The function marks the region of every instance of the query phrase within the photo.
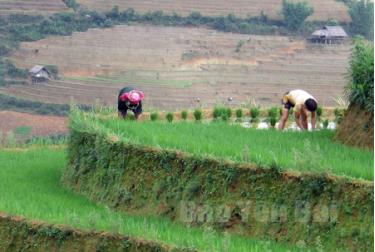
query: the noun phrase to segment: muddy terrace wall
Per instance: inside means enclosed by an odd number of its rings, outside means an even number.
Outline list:
[[[0,213],[0,251],[8,252],[15,251],[38,251],[42,252],[49,251],[62,251],[66,252],[85,251],[111,251],[115,252],[119,251],[140,252],[163,252],[172,251],[174,252],[183,251],[187,252],[191,250],[174,249],[167,246],[158,244],[154,242],[140,240],[131,238],[124,236],[105,233],[93,232],[87,232],[65,227],[34,222],[29,222],[24,219],[17,217],[13,217]]]
[[[335,138],[344,144],[364,148],[374,148],[374,112],[371,113],[364,109],[356,105],[351,104],[349,107],[344,117],[343,121],[339,124]]]
[[[68,166],[63,177],[63,184],[97,201],[103,202],[117,210],[140,213],[155,214],[167,216],[176,221],[196,225],[210,226],[220,230],[225,230],[259,238],[263,238],[302,245],[322,246],[329,250],[340,248],[361,251],[370,250],[373,246],[373,183],[364,181],[352,181],[348,179],[320,174],[295,174],[280,171],[276,168],[264,169],[249,165],[243,165],[204,158],[198,158],[181,153],[139,146],[121,142],[116,136],[86,129],[84,125],[80,130],[72,129],[68,150]]]

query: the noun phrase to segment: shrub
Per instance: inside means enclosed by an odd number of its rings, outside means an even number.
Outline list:
[[[128,9],[120,13],[120,17],[121,21],[127,22],[132,21],[137,17],[137,14],[136,14],[134,9],[132,8],[128,8]]]
[[[226,121],[225,122],[229,120],[229,118],[227,114],[223,114],[221,117],[222,121]]]
[[[243,117],[243,112],[241,108],[240,108],[235,111],[237,119],[238,118],[239,119]]]
[[[174,114],[170,112],[166,114],[166,118],[168,122],[172,122],[174,118]]]
[[[224,113],[228,118],[228,119],[231,118],[232,114],[232,110],[228,107],[229,108],[225,108]]]
[[[204,17],[202,16],[200,12],[194,11],[192,12],[191,12],[189,16],[186,17],[186,24],[189,25],[197,26],[205,23]]]
[[[213,115],[212,113],[214,119],[219,119],[217,118],[221,117],[222,112],[222,108],[218,107],[214,107],[213,111]]]
[[[106,28],[113,27],[113,23],[110,19],[106,19],[103,24],[102,27]]]
[[[187,111],[183,110],[182,112],[181,110],[181,118],[184,120],[186,120],[188,115]]]
[[[154,112],[150,114],[150,117],[151,121],[155,121],[158,120],[158,113],[156,112]]]
[[[220,118],[224,121],[227,121],[230,117],[231,119],[232,114],[232,110],[230,108],[220,107],[215,107],[213,111],[213,117],[215,120]]]
[[[342,120],[344,115],[344,111],[342,110],[343,109],[335,108],[334,112],[335,118],[335,122],[339,124],[340,124]]]
[[[372,44],[367,44],[362,40],[357,40],[350,59],[349,64],[348,75],[350,83],[346,88],[346,94],[350,103],[354,103],[367,110],[372,112],[374,108],[373,104],[374,102],[374,63],[373,59],[374,55],[374,49]]]
[[[79,4],[74,0],[63,0],[63,1],[66,5],[68,7],[74,9],[72,10],[77,10],[79,8]]]
[[[309,6],[307,2],[300,2],[296,3],[290,2],[287,0],[283,0],[282,7],[282,12],[284,19],[284,23],[287,29],[293,31],[295,31],[302,27],[303,24],[307,17],[313,14],[313,8]]]
[[[202,118],[202,110],[200,109],[195,109],[194,113],[193,114],[196,121],[200,121]]]
[[[28,73],[27,69],[25,69],[17,68],[10,60],[6,60],[5,63],[5,72],[9,77],[16,78],[27,78]]]
[[[327,20],[326,25],[329,26],[335,26],[339,25],[339,22],[335,19],[331,18]]]
[[[237,43],[235,52],[238,53],[239,53],[241,49],[245,42],[242,40],[241,40]]]
[[[333,113],[336,117],[341,116],[344,114],[343,110],[338,108],[335,108],[335,110],[333,110]]]
[[[328,128],[329,123],[328,119],[325,119],[323,122],[323,128],[326,129]]]
[[[58,67],[55,65],[46,65],[45,67],[51,75],[52,77],[57,78],[58,76]]]
[[[274,117],[270,117],[270,124],[272,128],[274,128],[277,122],[277,119]]]
[[[275,118],[277,121],[277,119],[279,115],[279,109],[276,107],[270,107],[272,108],[268,109],[268,117],[271,118]]]
[[[252,119],[252,121],[256,121],[260,113],[259,107],[252,107],[250,110],[250,115]]]
[[[115,6],[107,13],[106,14],[107,17],[113,19],[118,19],[120,16],[119,8],[117,5]]]
[[[322,114],[323,110],[322,111],[322,107],[318,106],[316,112],[318,118],[320,118]]]

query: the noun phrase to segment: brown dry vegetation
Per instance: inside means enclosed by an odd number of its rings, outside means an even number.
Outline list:
[[[62,0],[16,0],[18,1],[10,0],[0,0],[0,15],[19,14],[42,15],[48,15],[52,14],[56,12],[65,11],[69,9],[67,7]]]
[[[358,147],[367,148],[374,148],[374,114],[367,111],[355,105],[351,105],[347,111],[342,123],[339,126],[337,130],[336,139],[345,144]]]
[[[46,64],[57,65],[64,79],[39,86],[13,86],[1,89],[0,92],[40,101],[60,103],[69,103],[72,96],[78,103],[92,104],[97,98],[105,104],[115,105],[118,90],[125,85],[131,85],[142,89],[146,94],[145,106],[149,108],[177,109],[201,106],[210,107],[218,103],[225,103],[228,97],[233,97],[232,104],[239,105],[254,100],[261,105],[279,104],[281,95],[290,89],[303,88],[315,95],[323,106],[336,106],[333,98],[342,94],[346,82],[344,78],[351,46],[347,45],[317,46],[307,44],[302,40],[295,40],[281,36],[261,36],[225,33],[202,28],[190,28],[160,27],[148,25],[122,25],[109,29],[92,29],[84,33],[75,33],[71,36],[61,37],[52,37],[35,42],[22,43],[19,50],[10,57],[20,67],[30,67],[36,64]],[[244,43],[237,52],[235,51],[240,41]],[[196,97],[200,97],[200,103],[196,103]]]
[[[50,116],[34,115],[25,113],[21,113],[12,111],[0,111],[0,132],[7,133],[5,132],[14,131],[18,127],[27,126],[31,127],[30,135],[35,136],[42,136],[55,134],[60,133],[67,133],[67,118],[55,116]]]
[[[104,11],[105,10],[109,10],[116,5],[122,10],[129,8],[133,8],[137,11],[143,12],[159,10],[162,10],[167,13],[171,13],[175,12],[181,15],[188,15],[193,11],[197,11],[204,15],[213,16],[226,15],[232,13],[240,17],[255,16],[259,16],[262,10],[269,18],[276,19],[281,19],[280,13],[282,6],[282,0],[263,0],[259,1],[255,0],[231,0],[233,1],[219,0],[215,1],[209,0],[203,0],[199,1],[191,0],[156,0],[152,1],[144,0],[77,0],[78,3],[92,9]],[[343,3],[332,0],[309,0],[307,1],[314,9],[314,13],[308,20],[313,20],[326,21],[327,19],[332,18],[342,22],[347,22],[351,20],[347,12],[347,8]],[[292,0],[296,2],[300,0]]]

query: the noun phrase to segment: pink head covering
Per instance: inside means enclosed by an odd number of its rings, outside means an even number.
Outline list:
[[[144,93],[138,90],[133,90],[120,96],[120,98],[122,101],[126,101],[127,100],[131,102],[129,103],[135,104],[139,103],[144,97]]]

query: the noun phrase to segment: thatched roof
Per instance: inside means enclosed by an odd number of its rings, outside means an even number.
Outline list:
[[[38,65],[36,65],[30,69],[29,72],[29,73],[34,74],[36,74],[42,70],[44,70],[48,72],[48,71],[44,66]]]
[[[320,37],[333,38],[344,37],[348,37],[348,36],[344,29],[340,26],[324,26],[323,29],[317,30],[310,36],[315,37]]]

